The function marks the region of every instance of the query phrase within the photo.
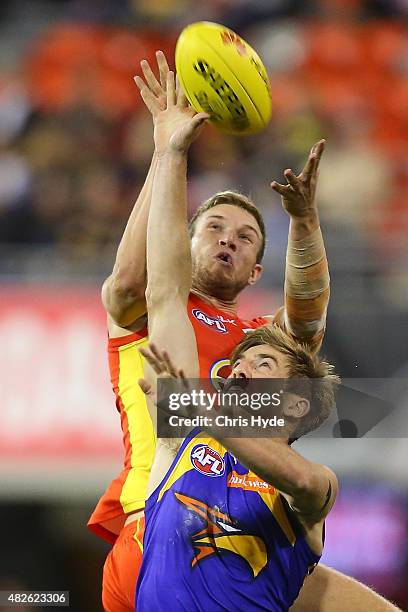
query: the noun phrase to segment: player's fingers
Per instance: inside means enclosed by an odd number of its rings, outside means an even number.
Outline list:
[[[147,348],[141,347],[139,350],[140,354],[147,360],[149,361],[149,363],[153,361],[158,361],[155,355],[153,354],[150,346],[146,347]]]
[[[175,82],[174,75],[173,71],[169,71],[167,75],[167,89],[166,87],[167,95],[167,108],[174,106],[176,102],[175,97]]]
[[[149,347],[152,353],[159,362],[163,363],[164,361],[163,355],[163,351],[159,350],[157,346],[153,343],[149,343]]]
[[[188,146],[197,139],[209,117],[208,113],[198,113],[192,117],[188,124],[184,127],[183,142],[184,146]]]
[[[176,75],[176,90],[177,106],[183,108],[187,107],[189,103],[182,87],[179,80],[178,75]]]
[[[162,109],[156,97],[152,93],[142,78],[138,76],[134,76],[134,80],[138,88],[139,88],[140,94],[146,106],[153,116],[154,116]]]
[[[167,352],[163,350],[158,349],[154,344],[153,347],[153,352],[156,359],[160,364],[161,370],[162,373],[171,374],[171,376],[176,376],[176,372],[174,367]]]
[[[186,391],[190,393],[191,391],[191,387],[188,379],[186,378],[185,373],[183,369],[179,369],[178,374],[178,376],[181,382],[183,387]]]
[[[314,149],[315,151],[315,145],[314,145],[311,150],[308,158],[306,163],[299,176],[300,179],[306,180],[310,177],[313,171],[315,162],[316,159]]]
[[[210,117],[211,116],[207,113],[198,113],[192,118],[191,123],[191,132],[197,135],[201,130]]]
[[[147,84],[150,89],[154,94],[155,96],[159,97],[162,93],[162,88],[155,76],[149,64],[146,60],[142,60],[140,63],[141,68]]]
[[[210,119],[210,115],[208,113],[202,112],[198,112],[193,118],[194,124],[197,125],[201,125],[203,124]]]
[[[314,153],[316,160],[314,167],[314,172],[316,172],[318,168],[321,158],[325,148],[326,141],[323,139],[316,143],[315,148],[316,146]]]
[[[161,87],[163,91],[166,91],[167,83],[167,75],[169,71],[169,67],[164,53],[159,49],[156,53],[156,57],[159,70]]]
[[[282,185],[275,181],[273,181],[270,185],[272,189],[282,196],[287,196],[291,189],[292,188],[288,185]]]
[[[287,169],[284,171],[284,175],[288,183],[293,189],[297,191],[299,188],[299,180],[295,175],[291,169]]]
[[[154,344],[150,344],[145,348],[140,348],[140,352],[152,366],[155,365],[161,372],[165,369],[161,352],[157,348]]]
[[[325,140],[323,139],[313,145],[309,158],[308,162],[302,172],[301,178],[305,180],[310,180],[312,177],[317,175],[318,168],[320,161],[322,155],[324,150],[325,144]]]
[[[150,351],[140,348],[139,351],[157,374],[161,374],[163,372],[163,368],[161,363]]]
[[[138,382],[139,385],[144,394],[148,395],[151,393],[152,387],[148,382],[147,380],[143,379],[139,379]]]
[[[166,365],[168,373],[173,377],[176,378],[178,377],[176,369],[173,364],[167,352],[168,351],[163,351],[163,359]]]

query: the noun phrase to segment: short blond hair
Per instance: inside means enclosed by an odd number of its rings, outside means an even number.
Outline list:
[[[316,429],[328,418],[335,403],[335,393],[341,379],[334,373],[334,366],[325,361],[317,354],[313,353],[307,345],[298,342],[275,324],[269,324],[247,333],[244,338],[235,348],[231,357],[232,366],[245,351],[255,346],[268,345],[274,348],[280,353],[286,356],[288,360],[289,378],[294,378],[309,382],[307,395],[310,402],[310,411],[301,421],[292,435],[294,439]],[[318,380],[318,384],[313,384],[313,380]]]

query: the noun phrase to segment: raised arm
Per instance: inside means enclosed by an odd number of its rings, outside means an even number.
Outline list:
[[[306,164],[301,173],[297,176],[288,168],[284,174],[288,184],[282,185],[275,181],[271,183],[272,188],[281,195],[283,207],[290,216],[290,223],[286,261],[285,284],[285,307],[276,316],[275,320],[300,341],[308,343],[311,348],[317,351],[320,347],[324,334],[327,310],[330,292],[330,281],[328,267],[315,196],[318,176],[318,166],[324,149],[325,141],[321,140],[313,146]]]
[[[112,273],[103,284],[102,293],[102,300],[112,323],[121,327],[135,329],[137,322],[146,312],[145,292],[146,288],[146,238],[148,218],[151,202],[153,181],[157,166],[157,154],[155,150],[146,180],[131,213],[119,245]],[[154,93],[157,103],[153,109],[149,109],[153,115],[166,107],[166,81],[169,68],[164,54],[159,50],[156,55],[160,76],[160,83],[155,77],[149,65],[145,60],[141,62],[142,71],[148,85]]]
[[[188,104],[180,87],[177,92],[173,72],[168,72],[166,85],[167,93],[165,110],[161,110],[160,102],[151,87],[139,77],[135,78],[143,99],[154,117],[154,134],[157,163],[152,189],[152,197],[147,232],[147,282],[146,298],[149,316],[149,337],[151,341],[170,355],[188,377],[198,376],[198,361],[195,337],[187,312],[187,300],[191,285],[191,264],[190,241],[187,229],[187,204],[186,187],[187,153],[190,145],[198,135],[208,115],[203,113],[197,114]],[[155,379],[154,371],[147,367],[145,375],[148,382],[154,383]]]

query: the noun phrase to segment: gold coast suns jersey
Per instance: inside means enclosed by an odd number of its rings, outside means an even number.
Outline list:
[[[287,611],[296,598],[305,578],[321,557],[311,550],[305,539],[304,533],[283,497],[275,488],[251,472],[219,443],[196,428],[187,436],[163,480],[146,502],[143,558],[136,590],[136,609],[140,612],[160,612],[164,610],[196,612],[209,611],[248,611],[260,610],[275,612]]]
[[[113,544],[124,523],[126,515],[144,507],[147,483],[155,452],[156,438],[143,393],[139,387],[138,380],[144,373],[144,361],[138,350],[148,342],[148,330],[144,329],[139,332],[123,337],[109,339],[108,344],[109,365],[112,385],[116,398],[116,407],[120,414],[125,454],[123,469],[118,477],[113,480],[97,505],[88,523],[90,529]],[[244,333],[267,323],[265,317],[246,321],[227,313],[206,303],[191,293],[188,302],[188,313],[194,329],[197,343],[201,378],[229,376],[229,357],[235,346],[242,340]]]

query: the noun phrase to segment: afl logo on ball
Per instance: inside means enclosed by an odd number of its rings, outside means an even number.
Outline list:
[[[196,446],[192,449],[190,458],[192,464],[195,469],[206,476],[214,477],[223,476],[225,469],[224,461],[219,453],[207,445],[201,444]]]

